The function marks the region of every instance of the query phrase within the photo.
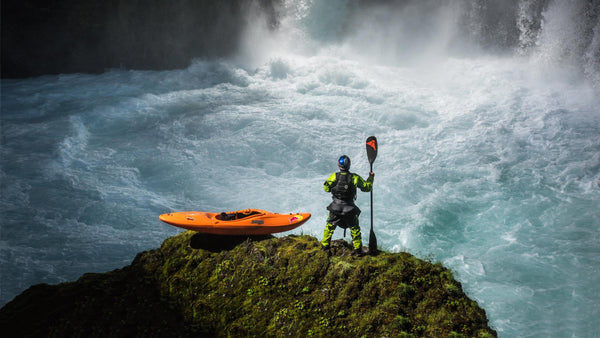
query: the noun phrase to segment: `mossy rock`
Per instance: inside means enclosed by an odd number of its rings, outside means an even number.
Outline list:
[[[461,286],[443,266],[418,259],[407,253],[380,253],[375,256],[354,257],[349,244],[342,240],[334,241],[329,253],[321,250],[318,240],[311,236],[263,237],[215,236],[185,232],[165,240],[160,249],[140,253],[129,267],[103,274],[86,274],[76,282],[50,286],[45,284],[33,286],[0,310],[0,330],[24,336],[137,336],[146,335],[157,336],[340,336],[375,337],[386,336],[409,337],[414,336],[497,337],[496,332],[488,327],[485,311],[463,293]]]

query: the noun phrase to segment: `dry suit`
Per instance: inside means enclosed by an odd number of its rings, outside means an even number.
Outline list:
[[[327,208],[329,211],[329,215],[321,243],[324,248],[329,248],[332,236],[336,227],[346,228],[350,228],[354,249],[358,250],[362,248],[362,237],[359,224],[359,217],[361,210],[354,204],[357,188],[364,192],[369,192],[372,188],[374,176],[370,175],[366,181],[358,175],[347,171],[341,170],[340,172],[334,173],[324,182],[324,191],[332,193],[332,201]]]

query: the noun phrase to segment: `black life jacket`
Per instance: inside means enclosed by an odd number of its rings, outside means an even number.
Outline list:
[[[353,182],[354,173],[347,172],[343,174],[339,171],[336,175],[336,180],[333,186],[330,190],[332,194],[334,199],[341,200],[352,204],[356,197],[356,187]]]

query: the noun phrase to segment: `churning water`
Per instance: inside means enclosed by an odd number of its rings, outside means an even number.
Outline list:
[[[597,2],[515,1],[516,43],[489,49],[481,47],[491,39],[481,25],[485,17],[475,15],[477,2],[434,6],[442,1],[425,1],[385,10],[376,7],[349,13],[346,1],[314,1],[283,4],[286,15],[277,31],[269,32],[259,24],[250,28],[242,52],[231,60],[194,61],[188,69],[161,72],[112,70],[100,75],[77,74],[2,81],[0,165],[0,304],[5,304],[32,284],[71,281],[86,272],[103,272],[129,264],[137,252],[152,249],[180,230],[160,222],[157,215],[171,211],[193,210],[222,211],[256,207],[276,212],[311,212],[314,218],[290,233],[322,236],[330,196],[322,190],[322,183],[336,168],[336,159],[344,153],[352,159],[352,170],[366,178],[369,168],[363,141],[372,134],[378,137],[380,149],[375,166],[374,223],[380,247],[393,251],[405,251],[440,262],[451,268],[469,296],[486,309],[491,324],[503,337],[530,336],[591,337],[599,332],[600,300],[600,96],[597,67],[600,45]],[[477,34],[479,45],[462,42],[457,17],[471,16],[469,32]],[[357,203],[364,210],[361,220],[365,245],[368,240],[368,194],[360,194]],[[590,34],[580,41],[583,24],[576,18],[585,10],[596,10],[585,18]],[[436,16],[427,20],[417,20],[423,11]]]

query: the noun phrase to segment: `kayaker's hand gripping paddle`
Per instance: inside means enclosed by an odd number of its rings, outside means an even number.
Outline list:
[[[369,136],[366,141],[366,149],[368,158],[370,165],[370,171],[373,172],[373,163],[377,156],[377,152],[378,148],[377,144],[377,140],[375,136]],[[373,254],[377,253],[377,240],[375,234],[373,230],[373,192],[371,188],[370,198],[371,208],[371,224],[369,238],[369,253]]]

